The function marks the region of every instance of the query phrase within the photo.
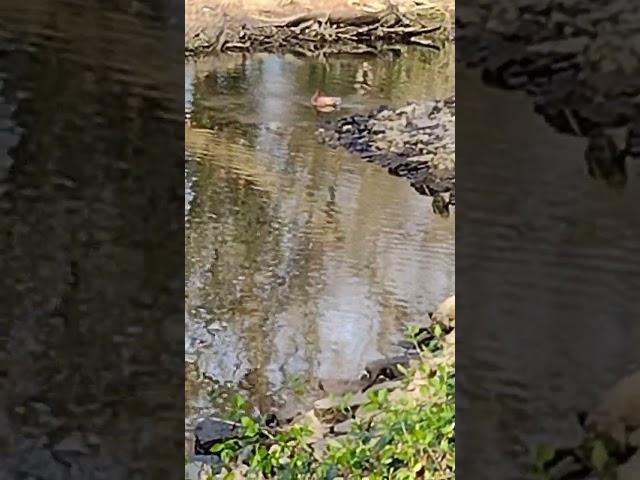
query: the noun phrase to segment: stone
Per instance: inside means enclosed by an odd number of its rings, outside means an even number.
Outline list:
[[[417,354],[406,353],[408,354],[385,358],[369,362],[365,368],[364,377],[367,381],[367,387],[364,389],[371,387],[381,379],[386,380],[394,380],[403,376],[402,369],[409,367],[411,359],[416,358]]]
[[[210,449],[216,444],[223,441],[234,438],[239,438],[242,434],[242,428],[240,424],[212,417],[202,420],[195,428],[195,453],[202,455],[210,454]]]
[[[329,431],[329,427],[323,424],[318,418],[313,410],[311,410],[294,422],[297,424],[303,425],[311,430],[311,434],[307,439],[309,443],[314,443],[324,438]]]
[[[604,395],[600,403],[588,414],[585,424],[587,430],[605,434],[613,438],[622,446],[626,443],[625,430],[637,430],[640,426],[640,370],[620,380]]]
[[[350,395],[345,398],[328,397],[317,400],[314,404],[314,409],[319,413],[323,413],[328,411],[337,410],[341,408],[352,408],[360,406],[368,401],[368,395],[365,393],[358,393],[354,395]]]
[[[322,460],[324,456],[328,442],[327,439],[323,439],[316,442],[312,445],[313,453],[314,457],[318,460]]]
[[[354,422],[353,421],[352,419],[347,419],[349,420],[344,421],[333,426],[333,432],[337,434],[345,434],[350,432]]]
[[[431,196],[433,191],[442,194],[451,192],[453,199],[455,190],[455,98],[442,101],[411,103],[395,110],[382,105],[365,116],[357,114],[326,124],[326,133],[322,135],[324,143],[333,148],[340,146],[368,161],[389,169],[389,173],[407,178],[418,193]],[[334,145],[326,139],[333,133],[339,136]],[[387,159],[389,154],[399,159],[391,162]]]
[[[437,309],[431,314],[430,319],[433,324],[438,324],[447,329],[452,328],[455,324],[455,295],[452,295],[439,305]]]

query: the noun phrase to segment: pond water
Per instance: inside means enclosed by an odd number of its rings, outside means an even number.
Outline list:
[[[334,116],[425,98],[444,98],[454,92],[454,51],[409,50],[404,57],[392,58],[341,57],[323,62],[286,56],[223,56],[185,65],[186,107],[191,119],[186,125],[185,206],[186,261],[185,270],[186,423],[188,431],[198,417],[223,409],[227,392],[242,388],[261,411],[270,409],[277,394],[301,387],[313,392],[319,381],[339,383],[355,380],[366,362],[395,352],[408,324],[424,322],[437,304],[453,292],[455,283],[454,241],[455,214],[446,220],[432,214],[429,198],[417,194],[406,181],[348,154],[318,144],[313,132],[327,115],[317,115],[307,103],[317,86],[344,99],[344,108]],[[355,81],[364,68],[371,74],[368,90]]]

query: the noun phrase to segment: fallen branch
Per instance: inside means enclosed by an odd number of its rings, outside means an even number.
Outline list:
[[[311,21],[312,22],[322,21],[339,24],[361,25],[375,23],[388,14],[388,10],[379,13],[339,12],[326,11],[309,13],[304,13],[282,18],[272,18],[256,16],[251,16],[250,18],[269,25],[279,27],[296,27],[303,23]]]

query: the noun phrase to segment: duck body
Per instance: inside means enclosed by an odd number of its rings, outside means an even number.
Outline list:
[[[310,101],[312,106],[319,110],[332,110],[337,109],[341,104],[343,100],[339,97],[335,97],[322,95],[319,89],[316,90]]]

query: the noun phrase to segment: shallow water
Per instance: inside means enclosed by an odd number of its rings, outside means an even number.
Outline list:
[[[385,104],[394,105],[421,98],[443,98],[453,93],[453,52],[437,53],[414,51],[399,59],[339,58],[323,63],[285,56],[223,57],[186,65],[186,107],[191,113],[191,124],[186,126],[186,309],[187,423],[224,405],[221,385],[241,386],[262,411],[271,407],[273,394],[302,385],[310,389],[320,380],[342,382],[355,379],[366,362],[394,352],[408,324],[426,321],[429,311],[454,290],[454,214],[448,220],[433,216],[428,198],[418,195],[407,182],[357,158],[318,144],[313,133],[325,115],[318,115],[307,105],[316,85],[344,99],[343,115]],[[373,76],[370,91],[353,84],[364,61],[370,65]]]

